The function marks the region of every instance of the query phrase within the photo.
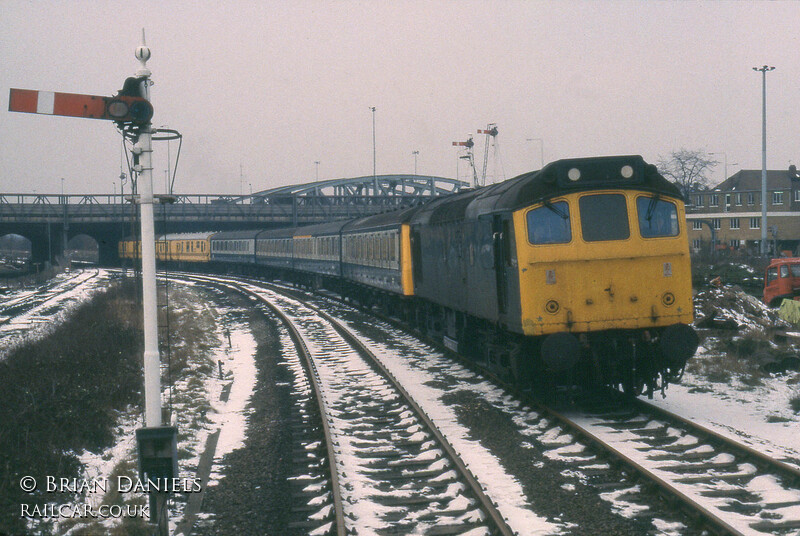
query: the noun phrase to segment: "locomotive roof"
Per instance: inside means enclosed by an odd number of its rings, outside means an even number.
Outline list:
[[[414,223],[437,223],[472,218],[500,211],[512,211],[541,202],[553,197],[573,192],[613,188],[644,190],[675,198],[682,198],[678,188],[659,174],[654,165],[646,163],[640,155],[565,159],[552,162],[539,171],[530,172],[491,186],[452,195],[426,204],[413,218]]]

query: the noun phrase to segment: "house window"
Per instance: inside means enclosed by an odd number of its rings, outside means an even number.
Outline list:
[[[794,195],[793,198],[795,202],[800,202],[800,189],[794,191]]]
[[[721,228],[721,219],[716,218],[711,220],[713,229],[718,230],[722,229]]]
[[[735,193],[735,202],[736,206],[742,206],[742,195],[741,193],[737,193],[736,195]]]
[[[735,230],[740,228],[740,223],[739,218],[731,218],[730,221],[730,229]]]
[[[729,242],[729,246],[734,249],[738,249],[740,246],[740,240],[738,239],[731,239]]]
[[[703,205],[703,195],[696,195],[696,200],[695,205],[698,207],[702,207]]]
[[[695,239],[692,241],[692,245],[693,249],[698,250],[700,249],[701,245],[701,240],[699,239]]]
[[[781,191],[775,191],[774,193],[773,191],[772,204],[775,205],[782,205],[783,203],[783,192]]]
[[[725,194],[725,203],[726,207],[729,207],[731,205],[732,197],[731,199],[731,194]]]
[[[702,222],[698,221],[693,221],[692,224],[692,229],[695,230],[701,230],[702,228]]]
[[[753,206],[755,203],[755,194],[753,193],[748,193],[747,196],[747,205],[749,206]]]
[[[758,217],[751,217],[750,220],[750,229],[760,229],[761,219]]]
[[[719,198],[718,194],[711,194],[710,197],[710,201],[709,206],[711,207],[715,207],[719,205]]]

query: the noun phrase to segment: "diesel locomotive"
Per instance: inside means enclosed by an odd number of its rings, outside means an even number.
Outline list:
[[[683,203],[679,190],[638,155],[558,160],[543,168],[497,184],[451,195],[408,209],[351,220],[297,228],[210,233],[203,235],[162,237],[164,260],[207,263],[219,269],[244,268],[330,287],[366,305],[380,305],[430,335],[440,338],[446,346],[525,386],[551,388],[555,385],[592,387],[611,386],[632,394],[649,394],[679,379],[686,363],[698,347],[698,337],[690,325],[693,319],[690,261]],[[208,257],[187,257],[186,245],[172,246],[172,241],[206,242]],[[136,256],[136,244],[130,241],[120,245],[121,256]]]

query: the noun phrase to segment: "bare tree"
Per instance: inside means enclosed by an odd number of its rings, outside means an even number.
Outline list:
[[[659,172],[674,183],[680,190],[685,199],[689,200],[689,194],[693,191],[707,189],[709,181],[708,173],[720,162],[709,158],[703,151],[682,149],[674,151],[666,158],[660,156],[657,165]]]

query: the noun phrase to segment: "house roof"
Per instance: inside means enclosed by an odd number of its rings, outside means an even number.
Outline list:
[[[762,170],[740,170],[729,178],[718,185],[712,190],[725,191],[734,191],[757,190],[761,190]],[[788,170],[767,170],[767,185],[769,190],[792,189],[792,182]]]

